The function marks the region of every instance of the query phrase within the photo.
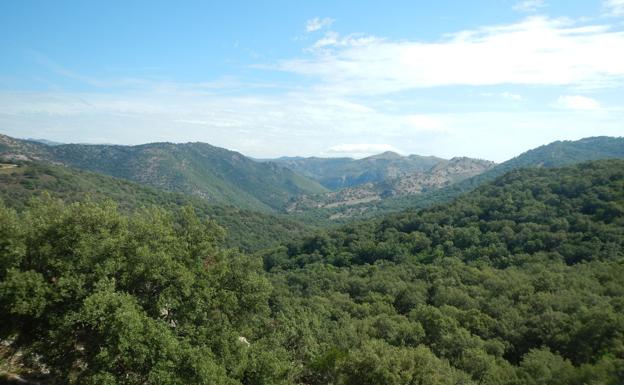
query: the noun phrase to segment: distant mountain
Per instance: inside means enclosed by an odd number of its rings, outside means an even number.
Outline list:
[[[25,208],[31,199],[47,194],[52,197],[68,202],[75,202],[111,200],[115,202],[124,210],[130,211],[145,207],[155,206],[174,211],[185,205],[192,205],[200,215],[209,217],[226,230],[225,245],[251,252],[270,247],[278,243],[290,241],[313,231],[312,227],[285,217],[222,205],[213,205],[198,197],[164,191],[133,182],[96,173],[46,163],[18,161],[12,164],[0,163],[0,201],[9,206],[19,210]]]
[[[61,164],[105,174],[176,192],[180,192],[203,198],[212,203],[230,204],[243,208],[266,210],[278,210],[284,207],[287,201],[300,194],[311,194],[325,192],[325,188],[313,180],[299,175],[287,168],[274,163],[260,163],[252,160],[239,153],[201,143],[174,144],[170,143],[156,143],[134,146],[70,144],[50,146],[35,142],[15,139],[0,134],[0,157],[22,160],[38,160]]]
[[[590,137],[574,141],[558,141],[532,149],[494,167],[478,175],[460,181],[451,185],[419,194],[396,196],[381,200],[373,200],[354,205],[319,208],[306,207],[304,215],[311,215],[315,218],[331,218],[343,220],[351,220],[359,218],[366,218],[391,212],[395,212],[410,208],[423,208],[436,204],[448,202],[456,198],[460,195],[493,180],[509,171],[522,168],[547,168],[567,166],[593,160],[612,159],[624,159],[624,137]]]
[[[422,156],[416,155],[402,156],[393,152],[385,152],[380,154],[361,159],[345,158],[327,158],[311,157],[307,158],[295,157],[284,157],[267,161],[285,166],[299,174],[315,180],[330,190],[336,190],[347,187],[351,187],[368,183],[380,182],[390,178],[395,178],[414,173],[427,171],[437,164],[444,161],[444,159],[431,156]]]
[[[34,142],[35,142],[43,144],[50,146],[53,146],[65,144],[66,143],[52,141],[44,139],[36,138],[27,138],[23,140]]]
[[[426,192],[444,187],[465,179],[482,173],[495,166],[495,162],[464,157],[458,157],[450,160],[442,160],[429,170],[403,175],[378,182],[367,183],[353,187],[347,188],[332,192],[310,196],[304,196],[298,199],[289,206],[289,211],[297,211],[308,208],[327,208],[356,205],[360,204],[380,201],[387,198],[407,196]]]

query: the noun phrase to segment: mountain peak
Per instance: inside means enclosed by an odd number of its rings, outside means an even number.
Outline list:
[[[399,159],[403,158],[403,156],[395,152],[391,151],[385,151],[385,152],[375,155],[370,156],[364,159],[379,159],[390,160]]]

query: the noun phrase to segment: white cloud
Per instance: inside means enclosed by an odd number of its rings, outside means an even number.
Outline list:
[[[413,114],[411,115],[407,115],[404,119],[406,124],[414,129],[411,131],[430,132],[446,132],[447,130],[441,118],[428,115],[417,115]]]
[[[125,94],[14,92],[0,91],[0,125],[2,133],[19,137],[41,137],[62,142],[90,142],[135,144],[158,141],[188,142],[199,141],[240,151],[247,155],[264,158],[286,155],[365,156],[386,151],[448,157],[463,155],[502,161],[533,147],[553,141],[599,135],[621,136],[624,111],[619,109],[602,109],[600,114],[572,114],[565,108],[550,109],[539,112],[527,110],[481,111],[459,112],[450,107],[448,112],[411,114],[396,110],[384,111],[344,98],[310,92],[246,96],[216,95],[180,87]],[[377,98],[371,105],[381,105]]]
[[[323,152],[330,156],[347,156],[356,158],[360,158],[390,151],[397,153],[402,153],[397,148],[389,144],[371,143],[351,143],[347,144],[343,144],[335,145]]]
[[[559,139],[573,139],[595,135],[622,135],[623,108],[603,108],[596,100],[580,95],[587,92],[582,87],[613,87],[586,93],[600,100],[607,106],[616,105],[623,89],[614,87],[624,82],[623,32],[608,25],[588,25],[566,20],[542,18],[528,18],[518,23],[488,27],[446,35],[435,41],[392,40],[361,34],[341,35],[331,31],[321,31],[303,57],[278,63],[281,70],[310,76],[300,83],[298,79],[254,84],[230,78],[209,82],[179,83],[145,79],[130,81],[85,76],[54,68],[56,74],[91,86],[92,92],[12,92],[0,90],[0,123],[3,133],[23,137],[42,137],[63,142],[112,142],[131,144],[159,141],[203,141],[262,158],[285,155],[366,156],[385,151],[444,156],[466,155],[501,161],[532,147]],[[533,103],[484,103],[473,95],[516,101],[529,100]],[[590,110],[600,109],[600,113],[570,113],[570,108]],[[544,97],[553,99],[552,108],[544,108]],[[467,90],[453,85],[486,87]]]
[[[312,50],[308,57],[281,61],[276,68],[281,70],[316,77],[320,80],[319,89],[345,94],[382,94],[427,87],[462,85],[474,86],[485,85],[560,85],[590,88],[617,86],[624,81],[624,31],[612,29],[609,25],[582,25],[566,19],[552,19],[541,17],[531,17],[519,23],[487,27],[455,33],[440,41],[434,42],[408,41],[392,41],[369,36],[356,38],[342,38],[336,34],[328,34],[313,44],[313,48],[325,48],[319,51]]]
[[[334,31],[327,31],[323,37],[315,42],[310,49],[311,51],[328,48],[363,47],[382,40],[373,36],[359,34],[351,34],[344,37]]]
[[[589,97],[584,96],[580,95],[563,95],[558,98],[556,105],[561,108],[575,110],[600,110],[601,106],[598,101]]]
[[[512,93],[506,91],[499,94],[504,99],[515,101],[522,101],[523,99],[523,97],[521,95]]]
[[[624,0],[606,0],[604,1],[603,2],[603,8],[608,12],[606,13],[612,16],[624,16]]]
[[[546,6],[545,0],[524,0],[518,2],[513,5],[512,10],[520,12],[534,12]]]
[[[495,97],[505,99],[505,100],[516,101],[516,102],[525,100],[523,99],[525,98],[521,95],[509,92],[510,91],[506,91],[498,93],[488,92],[484,92],[480,93],[481,96],[488,97]]]
[[[322,19],[317,17],[318,18],[314,18],[307,21],[305,27],[306,32],[309,33],[317,31],[330,26],[335,20],[331,18],[327,17]]]

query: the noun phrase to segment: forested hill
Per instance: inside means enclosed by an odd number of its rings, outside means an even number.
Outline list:
[[[156,143],[134,146],[69,144],[50,146],[40,143],[20,140],[0,135],[0,157],[11,159],[31,159],[59,163],[70,166],[130,180],[155,187],[200,197],[212,203],[230,204],[238,207],[269,211],[277,210],[283,208],[288,200],[297,195],[318,193],[326,191],[324,187],[312,180],[297,174],[289,169],[272,163],[260,163],[252,160],[239,153],[201,143],[174,144],[170,143]]]
[[[89,384],[350,385],[525,385],[620,385],[624,366],[624,160],[592,162],[561,169],[526,169],[507,174],[448,205],[421,211],[407,212],[343,228],[263,252],[264,271],[257,256],[252,258],[220,248],[221,230],[212,222],[198,218],[187,208],[173,214],[159,207],[127,214],[108,204],[88,203],[63,204],[58,200],[42,200],[19,213],[0,205],[0,338],[3,342],[1,353],[21,353],[22,374],[38,374],[45,383]]]
[[[329,210],[316,210],[308,212],[307,215],[324,218],[338,218],[342,220],[349,220],[372,217],[416,207],[423,208],[439,203],[449,202],[466,192],[491,181],[509,171],[521,168],[533,167],[540,168],[559,167],[576,164],[592,160],[611,159],[624,159],[624,137],[591,137],[573,141],[558,141],[530,150],[496,166],[487,171],[468,179],[463,180],[449,186],[416,195],[385,199],[381,201],[346,207],[336,208]]]
[[[613,260],[624,256],[624,160],[606,160],[585,163],[567,168],[538,169],[534,168],[514,170],[451,203],[420,211],[413,210],[363,222],[358,222],[312,238],[303,243],[288,246],[288,257],[283,260],[286,265],[298,266],[317,261],[341,265],[372,263],[381,259],[397,262],[416,259],[430,261],[441,255],[454,256],[466,262],[479,261],[501,267],[507,267],[533,255],[559,259],[570,264],[588,260]]]
[[[541,385],[621,384],[624,369],[624,160],[596,161],[562,169],[529,169],[513,171],[448,205],[389,216],[383,219],[351,225],[265,254],[264,261],[277,292],[276,309],[294,318],[286,322],[298,331],[288,333],[300,357],[310,362],[303,371],[314,384],[436,384],[453,383]],[[430,360],[434,357],[451,366],[446,367]]]
[[[10,207],[23,210],[27,207],[32,198],[48,195],[53,198],[62,200],[68,203],[90,201],[99,202],[111,200],[117,203],[122,210],[129,212],[146,207],[156,206],[170,210],[175,210],[182,206],[192,205],[199,216],[211,218],[226,230],[224,246],[228,247],[239,248],[247,252],[252,252],[294,239],[311,232],[312,228],[282,215],[257,212],[226,205],[214,205],[201,198],[178,193],[169,192],[153,188],[122,179],[63,166],[39,162],[20,161],[15,164],[0,164],[0,200]]]

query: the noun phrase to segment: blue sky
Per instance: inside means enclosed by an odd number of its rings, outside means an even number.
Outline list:
[[[21,1],[0,3],[0,132],[17,137],[34,137],[66,142],[135,144],[158,141],[203,141],[258,157],[294,156],[364,156],[387,150],[448,157],[463,155],[502,161],[531,148],[552,141],[598,135],[624,136],[624,0],[568,1],[513,0],[417,2],[413,1],[267,1],[263,2],[153,1]]]

